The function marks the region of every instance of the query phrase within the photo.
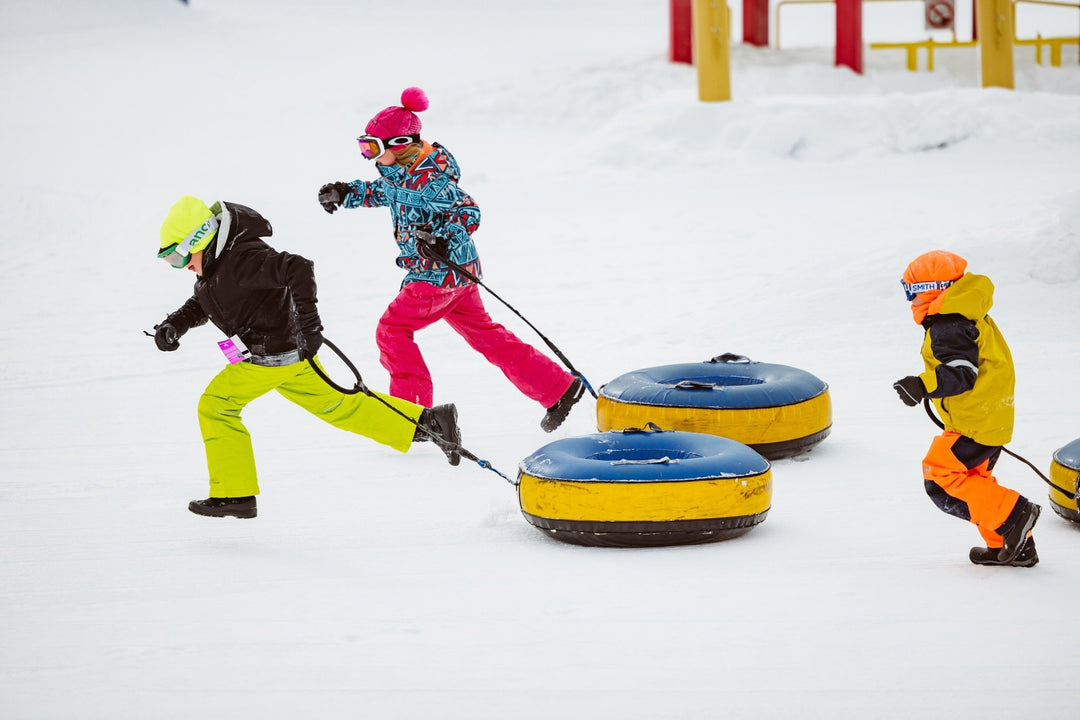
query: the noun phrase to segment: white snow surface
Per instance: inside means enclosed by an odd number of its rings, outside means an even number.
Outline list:
[[[966,552],[981,541],[973,526],[939,512],[924,494],[919,463],[936,431],[920,409],[903,407],[890,384],[920,370],[921,329],[913,323],[897,280],[906,264],[924,250],[950,248],[997,284],[993,316],[1009,339],[1018,372],[1014,449],[1047,471],[1054,451],[1079,436],[1080,70],[1074,45],[1059,68],[1035,65],[1033,48],[1016,48],[1016,90],[981,89],[976,50],[939,51],[935,73],[905,71],[902,52],[868,51],[864,76],[832,65],[830,16],[785,17],[785,50],[733,46],[731,103],[699,103],[694,67],[667,62],[667,3],[660,0],[553,0],[548,2],[277,0],[6,0],[0,7],[0,203],[3,373],[0,382],[0,716],[11,719],[128,718],[1075,718],[1080,716],[1080,528],[1050,511],[1044,484],[1023,464],[1003,456],[998,478],[1045,506],[1035,533],[1042,562],[1034,569],[973,567]],[[477,239],[489,285],[545,332],[596,387],[630,370],[733,353],[808,370],[830,384],[833,434],[809,454],[773,463],[773,506],[765,522],[736,540],[689,547],[602,550],[558,543],[524,521],[513,487],[473,463],[451,468],[430,443],[404,454],[326,426],[273,393],[247,408],[263,489],[255,521],[195,517],[185,504],[208,494],[195,410],[198,394],[223,363],[211,325],[193,331],[168,355],[142,333],[189,297],[192,279],[154,259],[159,223],[180,194],[247,203],[274,223],[273,245],[315,259],[326,335],[347,351],[375,390],[388,386],[372,335],[400,280],[385,209],[324,214],[314,197],[323,182],[376,177],[352,139],[409,84],[428,91],[423,134],[450,147],[484,213]],[[436,402],[457,402],[466,446],[512,476],[521,460],[551,440],[595,432],[595,402],[587,397],[552,436],[538,429],[542,412],[443,324],[418,336],[436,381]],[[1028,34],[1076,35],[1076,12],[1062,11]],[[529,328],[485,293],[492,316],[541,347]],[[902,39],[923,39],[921,18]]]

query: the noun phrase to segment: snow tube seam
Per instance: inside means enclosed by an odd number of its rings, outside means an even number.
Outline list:
[[[525,514],[527,520],[536,527],[555,539],[572,544],[596,547],[652,547],[668,545],[681,545],[702,544],[735,538],[745,534],[764,521],[768,511],[756,515],[726,518],[706,521],[653,522],[647,523],[619,522],[591,523],[559,520],[555,522]]]

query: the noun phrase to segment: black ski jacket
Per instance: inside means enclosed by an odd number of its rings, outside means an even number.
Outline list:
[[[238,335],[253,355],[262,356],[286,353],[298,349],[298,333],[322,331],[322,325],[318,314],[313,262],[299,255],[276,251],[260,238],[272,236],[271,224],[253,209],[235,203],[221,202],[212,207],[220,222],[219,232],[203,254],[203,274],[195,282],[193,296],[166,319],[181,335],[209,320],[227,336]]]

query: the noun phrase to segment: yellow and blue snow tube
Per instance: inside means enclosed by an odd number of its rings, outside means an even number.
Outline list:
[[[579,545],[633,547],[702,543],[737,537],[764,521],[771,504],[772,484],[770,463],[746,445],[721,437],[697,433],[627,430],[560,439],[541,448],[520,463],[518,477],[519,506],[528,522],[556,539]]]
[[[1080,490],[1080,438],[1059,449],[1054,453],[1051,465],[1050,479],[1054,484],[1075,494]],[[1049,489],[1049,498],[1054,511],[1061,516],[1076,523],[1080,523],[1080,513],[1076,499],[1071,499],[1054,488]]]
[[[597,404],[597,428],[602,431],[627,427],[641,427],[650,422],[664,429],[719,435],[746,444],[771,461],[805,452],[826,438],[832,428],[831,405],[827,384],[808,372],[788,366],[751,361],[743,356],[724,354],[706,362],[669,365],[642,369],[621,376],[601,387]]]

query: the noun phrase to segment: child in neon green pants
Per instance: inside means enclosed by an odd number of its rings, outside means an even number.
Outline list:
[[[268,222],[254,210],[234,203],[216,202],[212,208],[196,198],[187,195],[174,204],[162,226],[158,256],[177,269],[188,268],[197,274],[193,297],[156,327],[155,342],[161,351],[175,351],[181,335],[211,320],[230,339],[219,344],[230,362],[209,384],[198,403],[199,424],[206,449],[210,483],[210,498],[189,503],[190,511],[204,516],[254,518],[257,514],[255,497],[259,490],[250,435],[240,419],[245,405],[273,390],[335,427],[362,435],[405,453],[413,442],[432,440],[455,466],[460,460],[460,434],[456,422],[456,408],[451,404],[428,408],[378,393],[346,395],[334,389],[319,377],[310,365],[323,342],[312,262],[300,256],[274,250],[261,239],[273,233]]]
[[[210,481],[210,495],[217,497],[255,496],[259,493],[250,435],[241,421],[241,411],[249,402],[273,390],[335,427],[362,435],[402,452],[407,451],[413,440],[416,426],[378,401],[363,394],[345,395],[328,386],[305,362],[276,367],[266,367],[243,362],[226,366],[208,385],[198,403],[199,424],[206,450]],[[411,419],[418,420],[423,407],[385,395],[379,395]]]

